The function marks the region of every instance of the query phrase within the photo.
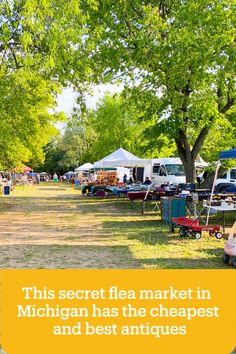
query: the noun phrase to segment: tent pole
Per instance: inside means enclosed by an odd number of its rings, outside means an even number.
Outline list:
[[[214,179],[211,192],[209,205],[208,209],[207,218],[206,225],[208,225],[210,212],[211,205],[213,197],[214,190],[216,181],[218,175],[219,169],[221,165],[220,159],[219,161],[218,159],[216,170]]]

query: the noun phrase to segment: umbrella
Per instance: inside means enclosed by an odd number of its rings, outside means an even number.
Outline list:
[[[31,172],[34,170],[28,166],[24,166],[26,165],[22,166],[18,166],[16,167],[11,171],[18,173],[22,173],[22,172],[24,173]]]
[[[24,173],[28,172],[32,172],[33,170],[33,169],[27,166],[25,166],[24,165],[23,170]]]

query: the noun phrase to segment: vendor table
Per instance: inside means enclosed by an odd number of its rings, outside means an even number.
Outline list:
[[[146,195],[147,191],[133,191],[129,190],[128,193],[128,197],[130,201],[139,200],[144,200],[144,199]]]
[[[218,212],[218,211],[222,212],[223,218],[223,231],[225,234],[225,212],[235,212],[235,216],[236,214],[236,208],[233,206],[207,206],[205,207],[209,208],[214,211]]]
[[[140,192],[141,190],[141,188],[137,189],[137,187],[133,188],[133,187],[120,188],[116,187],[108,187],[108,190],[112,192],[112,193],[118,197],[123,196],[121,195],[126,196],[131,192]],[[143,192],[146,193],[146,191]]]
[[[92,193],[94,196],[98,190],[104,190],[108,192],[109,191],[110,191],[107,186],[101,185],[90,185],[82,184],[81,187],[82,194]]]

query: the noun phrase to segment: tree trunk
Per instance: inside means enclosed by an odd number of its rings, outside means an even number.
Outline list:
[[[179,156],[183,164],[186,178],[186,183],[195,183],[195,161],[200,150],[209,132],[209,128],[208,127],[204,127],[200,132],[196,140],[192,149],[191,149],[186,132],[185,130],[179,129],[178,135],[175,139],[175,141],[177,148]]]
[[[190,158],[191,159],[186,159],[183,164],[186,178],[186,183],[194,183],[195,181],[195,170],[194,161]]]
[[[178,152],[178,154],[183,164],[185,174],[186,178],[186,183],[194,183],[195,175],[194,177],[195,172],[194,161],[188,141],[186,134],[184,131],[179,131],[179,137],[175,139],[176,144]]]

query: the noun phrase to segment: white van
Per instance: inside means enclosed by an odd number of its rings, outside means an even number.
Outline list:
[[[160,185],[166,183],[175,184],[186,183],[186,177],[185,175],[183,166],[181,161],[180,158],[158,158],[156,159],[150,159],[144,169],[144,178],[149,177],[154,185]]]
[[[221,191],[223,191],[223,189],[231,185],[232,185],[236,186],[236,167],[230,170],[226,171],[223,175],[218,178],[217,178],[215,186],[217,187],[218,186],[217,190],[220,192]]]

